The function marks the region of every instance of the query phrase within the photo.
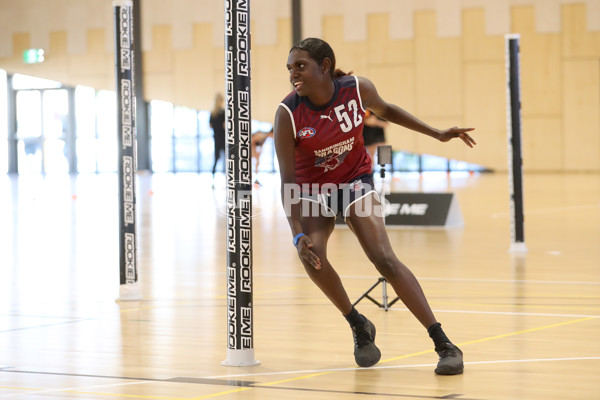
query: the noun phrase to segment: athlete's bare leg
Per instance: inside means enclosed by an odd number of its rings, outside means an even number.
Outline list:
[[[303,263],[306,271],[312,280],[339,310],[342,314],[347,315],[352,309],[352,305],[341,281],[339,276],[330,263],[327,257],[327,242],[335,226],[335,217],[315,216],[313,217],[302,217],[302,224],[303,232],[310,238],[313,243],[312,249],[320,259],[321,263],[321,268],[317,271],[313,266]]]
[[[383,277],[390,283],[401,300],[422,324],[426,329],[435,324],[436,320],[419,283],[412,273],[396,256],[390,243],[380,211],[374,212],[381,205],[373,193],[358,201],[349,208],[349,213],[346,222],[358,239],[367,256],[374,264]],[[359,210],[362,216],[356,215]]]

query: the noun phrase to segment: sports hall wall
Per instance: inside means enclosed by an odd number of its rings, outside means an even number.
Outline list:
[[[395,102],[436,127],[476,126],[477,149],[472,150],[459,143],[442,144],[398,127],[388,127],[386,136],[395,149],[438,155],[480,164],[498,171],[507,170],[505,55],[504,33],[521,34],[521,65],[524,169],[529,172],[600,172],[600,0],[369,0],[304,0],[302,4],[303,36],[320,36],[332,44],[341,68],[372,79],[385,99]],[[60,81],[69,85],[85,85],[114,91],[114,66],[112,0],[0,0],[0,67],[11,73],[22,73]],[[214,93],[224,90],[223,0],[142,0],[142,39],[145,97],[201,109],[211,109]],[[291,42],[291,5],[289,0],[252,0],[252,111],[255,119],[271,122],[278,102],[291,90],[285,65]],[[24,65],[21,54],[28,48],[46,49],[46,62],[35,65]]]

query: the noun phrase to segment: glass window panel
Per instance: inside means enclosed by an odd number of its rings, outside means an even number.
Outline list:
[[[97,168],[96,113],[95,107],[96,101],[96,93],[95,89],[89,87],[79,86],[75,88],[75,103],[77,143],[77,168],[80,173],[97,173]]]
[[[153,137],[151,142],[152,164],[152,172],[173,172],[173,140],[171,137],[165,138],[155,138]]]
[[[15,74],[13,77],[13,87],[15,90],[20,89],[34,89],[55,88],[59,88],[63,86],[60,82],[19,74]]]
[[[208,172],[212,171],[214,155],[214,143],[213,132],[209,122],[210,118],[210,111],[206,110],[198,111],[198,123],[200,140],[199,145],[200,169],[201,171]]]
[[[260,156],[258,172],[270,172],[274,171],[275,161],[275,154],[274,143],[272,138],[267,138],[262,147]]]
[[[101,138],[97,140],[97,158],[98,172],[117,172],[117,160],[118,156],[117,151],[117,146],[118,146],[116,138]]]
[[[167,102],[154,100],[150,102],[151,112],[151,132],[152,138],[165,137],[171,137],[173,134],[173,116],[174,112],[172,104]]]
[[[212,129],[210,126],[210,111],[204,110],[200,110],[197,115],[198,119],[199,134],[201,138],[213,138],[213,133]]]
[[[423,171],[446,171],[448,168],[448,161],[446,158],[442,157],[424,154],[422,157],[422,165]]]
[[[75,104],[77,135],[78,138],[96,138],[96,122],[95,107],[96,93],[94,89],[89,87],[78,86],[75,90]]]
[[[193,109],[188,108],[184,107],[176,107],[174,110],[174,135],[177,137],[195,137],[198,135],[197,124],[197,112]]]
[[[116,97],[115,92],[103,91],[98,91],[96,95],[96,101],[95,108],[97,116],[96,121],[98,137],[103,138],[111,137],[116,139],[117,122],[116,117]]]
[[[42,92],[43,98],[43,125],[44,145],[43,149],[44,153],[44,171],[47,173],[63,173],[68,172],[68,157],[66,144],[68,117],[68,92],[62,88],[58,90],[46,90]]]
[[[68,109],[68,94],[66,90],[62,89],[63,90],[48,90],[43,92],[44,134],[45,138],[60,138],[66,136]]]
[[[393,153],[393,167],[394,171],[419,171],[419,156],[420,155],[406,152],[398,151]]]
[[[37,137],[31,137],[18,141],[18,166],[19,174],[29,174],[36,173],[38,174],[42,172],[42,161],[41,138]]]
[[[32,91],[17,91],[16,100],[17,133],[19,138],[34,137],[40,137],[42,133],[41,104],[41,93],[36,90]]]
[[[98,172],[117,172],[118,145],[117,141],[116,98],[115,92],[107,91],[98,91],[96,95],[96,124],[98,140],[97,143],[97,158]]]
[[[201,171],[210,172],[212,171],[214,160],[214,140],[212,136],[212,130],[211,132],[211,136],[207,138],[205,137],[201,138],[199,143],[200,161],[200,167]],[[223,163],[224,153],[221,157],[217,166],[217,171],[223,171]]]
[[[0,69],[0,173],[8,173],[8,132],[7,99],[7,74],[5,70]]]
[[[53,138],[44,140],[44,168],[45,172],[50,174],[59,173],[68,173],[68,163],[67,159],[65,141],[59,138]]]
[[[151,123],[150,130],[151,136],[152,170],[155,172],[169,172],[173,170],[173,124],[174,114],[173,105],[167,102],[154,100],[150,104]]]
[[[96,138],[85,137],[77,139],[77,155],[78,171],[81,173],[97,173],[97,142]]]
[[[175,144],[175,155],[176,159],[175,168],[177,172],[198,172],[198,142],[196,137],[186,137],[184,138],[177,138]]]
[[[464,161],[454,160],[450,160],[450,167],[452,171],[483,171],[486,169],[485,168],[481,166],[476,164],[472,164]]]
[[[252,133],[259,131],[267,132],[271,130],[272,128],[272,124],[265,122],[256,120],[252,120],[251,125],[252,123]]]

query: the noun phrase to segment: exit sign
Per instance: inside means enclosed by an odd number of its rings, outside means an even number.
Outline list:
[[[28,49],[24,51],[23,56],[24,63],[29,64],[31,64],[40,63],[44,61],[44,50],[42,49]]]

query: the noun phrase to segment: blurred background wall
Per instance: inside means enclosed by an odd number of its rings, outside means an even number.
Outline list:
[[[524,170],[529,172],[600,171],[600,0],[332,0],[302,0],[302,36],[317,36],[329,41],[336,53],[339,67],[370,78],[386,100],[396,103],[436,127],[443,128],[455,125],[476,127],[477,150],[470,150],[460,143],[442,144],[395,126],[387,128],[387,140],[395,149],[443,156],[479,164],[498,171],[507,170],[505,54],[504,33],[521,34],[521,66]],[[112,2],[108,0],[0,0],[0,67],[11,73],[20,73],[59,81],[69,85],[84,85],[114,91],[114,63]],[[162,100],[198,109],[211,109],[215,92],[224,92],[224,2],[217,0],[141,0],[141,10],[144,94],[147,100]],[[291,2],[287,0],[252,0],[252,118],[272,122],[277,103],[291,90],[285,65],[292,41]],[[43,48],[46,52],[45,63],[24,65],[23,52],[29,48]]]

